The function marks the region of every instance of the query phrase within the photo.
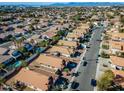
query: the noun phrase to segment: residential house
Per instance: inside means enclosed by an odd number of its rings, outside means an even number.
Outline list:
[[[64,61],[60,58],[50,55],[41,54],[35,61],[34,59],[34,63],[37,62],[35,63],[40,64],[38,65],[46,68],[52,69],[56,71],[56,70],[61,68],[62,64],[62,61]],[[48,70],[49,69],[47,69],[47,70]]]
[[[119,57],[115,56],[110,56],[110,59],[111,67],[115,69],[120,70],[124,69],[124,58]]]
[[[24,68],[22,68],[19,72],[18,74],[17,74],[9,80],[8,79],[7,84],[11,84],[13,82],[17,82],[18,81],[23,83],[28,87],[34,90],[40,91],[44,91],[47,90],[48,78],[50,77],[45,75],[29,70],[28,70]]]
[[[77,42],[73,41],[72,43],[72,41],[60,40],[58,40],[60,41],[56,44],[60,46],[65,46],[69,48],[76,48],[77,46]]]
[[[111,35],[112,37],[110,38],[114,41],[117,41],[124,42],[124,33],[112,33]]]
[[[0,55],[7,55],[7,54],[9,51],[9,49],[0,47]]]
[[[124,71],[116,70],[112,70],[112,72],[113,72],[115,76],[114,81],[116,84],[116,85],[120,85],[123,89],[124,87]]]
[[[67,57],[71,57],[72,53],[73,55],[74,53],[73,49],[65,47],[66,46],[54,46],[47,51],[47,52],[54,53],[52,54],[59,52],[60,54],[61,55]]]
[[[13,59],[10,55],[0,55],[0,65],[1,63],[5,65],[6,65],[14,60]]]
[[[111,54],[117,54],[115,53],[119,52],[117,53],[124,52],[124,42],[114,41],[110,40],[109,43],[109,49]]]
[[[42,39],[50,39],[54,36],[56,36],[56,33],[55,33],[51,31],[52,32],[47,31],[47,32],[42,33],[40,37]]]
[[[68,35],[66,37],[67,40],[70,41],[78,41],[78,38],[82,37],[81,36],[81,34],[72,33],[68,33]]]
[[[54,26],[52,27],[48,30],[47,31],[42,33],[40,37],[43,39],[51,39],[52,37],[57,35],[57,30],[58,32],[57,26]]]

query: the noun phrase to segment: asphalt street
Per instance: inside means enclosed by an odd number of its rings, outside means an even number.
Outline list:
[[[84,62],[82,58],[82,63],[79,68],[78,70],[79,74],[79,76],[75,77],[75,80],[78,84],[79,82],[79,85],[76,90],[85,91],[93,91],[94,89],[94,88],[91,84],[91,79],[95,79],[97,64],[99,63],[96,63],[96,59],[98,58],[99,49],[100,45],[101,42],[97,40],[100,40],[101,38],[101,34],[104,29],[103,27],[99,27],[99,28],[94,29],[93,34],[93,38],[92,36],[90,43],[89,41],[90,48],[87,49],[87,51],[84,56],[86,59],[85,61],[87,61],[87,65],[85,66],[83,66],[83,62]],[[69,89],[72,90],[74,89]]]

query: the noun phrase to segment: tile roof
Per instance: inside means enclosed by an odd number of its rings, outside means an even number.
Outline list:
[[[0,63],[4,62],[10,59],[12,57],[9,55],[3,55],[5,56],[1,55],[0,56]]]
[[[69,34],[65,37],[70,38],[77,38],[81,37],[81,34],[77,34],[72,32],[73,33],[67,33]]]
[[[77,43],[75,42],[63,40],[58,40],[60,41],[56,44],[63,46],[74,47],[78,46],[77,45]]]
[[[12,80],[17,81],[17,80],[23,82],[28,85],[30,85],[36,88],[40,89],[44,91],[47,89],[47,85],[46,84],[48,83],[48,79],[49,77],[39,73],[29,70],[28,70],[24,68],[22,68],[20,72],[10,79],[8,82],[11,82]]]
[[[121,78],[122,79],[117,78],[116,80],[116,84],[117,83],[123,87],[124,87],[124,80],[123,82],[124,76],[124,71],[118,70],[112,70],[112,71],[115,75],[116,76],[120,76]]]
[[[71,55],[69,54],[73,53],[73,49],[61,46],[54,46],[47,51],[49,52],[60,52],[62,54]]]
[[[124,66],[124,58],[119,57],[115,56],[110,56],[110,57],[112,64],[119,66]]]
[[[42,64],[46,65],[56,68],[61,68],[61,64],[63,60],[60,58],[52,56],[49,56],[47,55],[42,54],[34,61],[39,63]]]
[[[120,39],[118,38],[124,38],[124,33],[111,33],[112,37],[112,39],[118,39],[116,38]]]
[[[117,49],[123,52],[124,52],[124,42],[112,41],[111,40],[109,41],[110,49]]]
[[[9,49],[5,48],[0,47],[0,55],[4,54],[4,53]]]

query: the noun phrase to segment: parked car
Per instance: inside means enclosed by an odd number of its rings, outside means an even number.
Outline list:
[[[87,65],[87,61],[84,61],[83,66],[86,66]]]
[[[95,79],[91,79],[91,84],[94,88],[97,84],[97,81]]]
[[[78,83],[74,81],[75,82],[72,82],[71,88],[74,89],[78,88],[79,84],[80,83]]]

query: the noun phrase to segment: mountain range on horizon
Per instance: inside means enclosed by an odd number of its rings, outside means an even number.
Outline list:
[[[0,2],[0,5],[7,5],[22,6],[117,6],[120,5],[118,6],[123,5],[124,7],[124,2]]]

